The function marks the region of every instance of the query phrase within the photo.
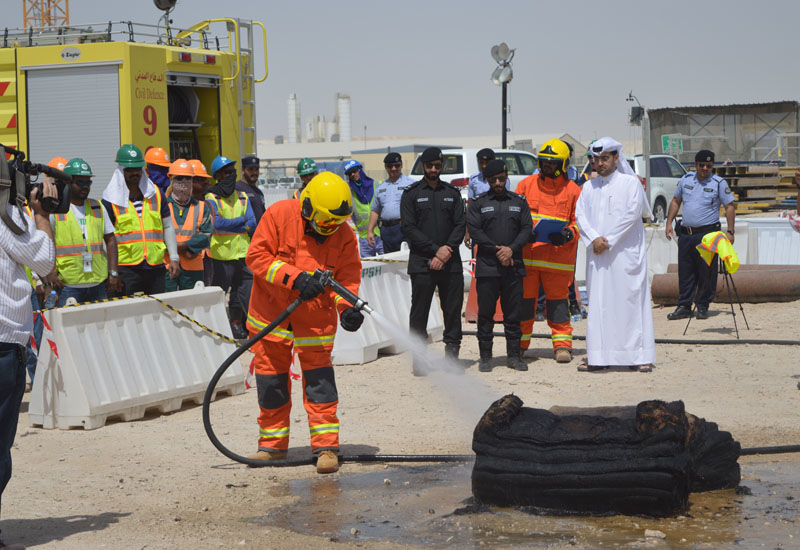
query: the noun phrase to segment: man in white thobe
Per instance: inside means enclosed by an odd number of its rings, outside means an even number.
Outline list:
[[[576,215],[581,237],[586,247],[586,276],[589,301],[588,307],[587,348],[588,362],[578,370],[599,370],[614,366],[626,366],[635,370],[649,373],[656,358],[646,253],[645,232],[641,217],[643,211],[650,212],[642,185],[622,153],[620,143],[608,137],[596,141],[590,149],[598,176],[585,183],[576,206]]]

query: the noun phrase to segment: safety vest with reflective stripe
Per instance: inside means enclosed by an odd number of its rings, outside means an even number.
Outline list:
[[[107,257],[104,252],[103,244],[105,212],[100,202],[93,199],[87,199],[84,204],[84,208],[86,227],[86,238],[74,213],[71,209],[65,214],[55,214],[54,237],[56,253],[56,266],[60,277],[66,285],[72,285],[88,283],[100,283],[106,280],[108,275]],[[82,254],[87,251],[92,253],[91,272],[84,272]]]
[[[247,232],[235,233],[221,233],[214,229],[209,249],[212,259],[227,261],[234,260],[246,257],[250,242],[250,237]],[[237,192],[223,198],[212,193],[206,194],[206,199],[215,205],[221,217],[227,219],[234,219],[246,216],[248,201],[247,193]]]
[[[205,201],[198,201],[198,204],[189,204],[187,214],[184,220],[183,225],[179,227],[175,217],[174,208],[181,208],[173,202],[168,202],[172,219],[176,232],[176,239],[178,245],[189,241],[199,230],[204,215]],[[201,271],[204,269],[203,264],[203,255],[199,254],[191,259],[179,255],[180,264],[182,269],[192,271]],[[169,261],[169,255],[167,251],[164,261],[166,265]]]
[[[137,213],[135,206],[130,200],[126,209],[115,204],[111,204],[116,218],[115,231],[118,247],[119,265],[137,265],[145,261],[150,265],[155,266],[163,263],[166,246],[163,240],[164,236],[161,215],[161,193],[157,191],[151,198],[143,198],[141,218]]]
[[[699,253],[708,265],[713,261],[715,254],[719,254],[725,265],[727,272],[733,274],[738,270],[740,263],[737,254],[725,233],[717,231],[705,235],[700,243],[696,247]]]
[[[352,219],[356,226],[359,238],[365,239],[367,236],[370,214],[372,201],[373,201],[377,193],[377,189],[381,182],[377,181],[373,181],[373,196],[369,203],[364,203],[360,201],[355,193],[352,194],[353,204],[353,210]],[[377,225],[374,231],[375,235],[380,236],[380,231]]]

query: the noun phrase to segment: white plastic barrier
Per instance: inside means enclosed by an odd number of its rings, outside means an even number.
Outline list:
[[[380,259],[393,260],[397,262],[362,261],[362,278],[359,296],[368,302],[370,307],[397,326],[397,330],[407,331],[411,300],[411,284],[407,269],[408,250],[401,251],[380,256]],[[332,356],[332,364],[362,364],[377,359],[378,353],[398,353],[402,351],[401,344],[393,338],[393,335],[377,324],[369,314],[365,314],[365,321],[358,332],[347,332],[339,327],[336,334]],[[443,335],[443,319],[435,297],[429,314],[427,330],[431,341],[440,341]]]
[[[191,323],[154,300],[143,296],[116,301],[61,308],[44,313],[53,333],[45,331],[29,406],[30,423],[34,426],[65,429],[80,427],[91,429],[102,427],[109,417],[120,417],[126,421],[142,418],[147,409],[156,409],[163,413],[179,409],[185,400],[201,403],[208,383],[216,369],[234,351],[235,346]],[[230,336],[230,329],[225,309],[223,292],[218,286],[161,294],[156,296],[214,331]],[[244,392],[244,371],[238,362],[230,367],[217,386],[218,392],[237,394]],[[57,355],[50,349],[48,338],[56,345]]]
[[[788,218],[776,218],[747,218],[749,241],[748,258],[750,263],[765,265],[800,265],[800,234],[793,229]],[[739,252],[739,226],[737,222],[735,248]]]

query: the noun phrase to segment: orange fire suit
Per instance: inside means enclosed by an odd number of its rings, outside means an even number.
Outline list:
[[[539,221],[543,219],[565,220],[575,236],[571,241],[558,247],[548,242],[537,242],[526,245],[523,250],[523,258],[526,268],[526,275],[523,281],[523,302],[521,328],[522,332],[521,349],[527,349],[530,343],[536,310],[536,303],[541,282],[546,298],[546,318],[551,330],[553,348],[564,347],[572,350],[572,332],[568,303],[568,288],[573,279],[579,235],[575,215],[576,204],[581,189],[564,175],[549,179],[539,173],[527,177],[518,184],[515,192],[525,196],[530,208],[535,230]]]
[[[327,449],[338,450],[339,442],[338,398],[331,358],[337,322],[337,314],[352,306],[329,289],[312,300],[303,302],[283,323],[253,346],[260,413],[258,420],[260,431],[258,449],[275,452],[287,450],[289,443],[291,392],[289,372],[294,348],[301,365],[304,403],[308,416],[312,449],[316,452]],[[316,234],[301,216],[300,200],[288,199],[274,204],[266,210],[251,241],[246,260],[254,279],[247,324],[252,337],[280,314],[300,293],[291,288],[301,271],[312,273],[317,269],[333,271],[333,278],[357,295],[360,286],[361,266],[357,241],[352,229],[344,223],[328,238]]]

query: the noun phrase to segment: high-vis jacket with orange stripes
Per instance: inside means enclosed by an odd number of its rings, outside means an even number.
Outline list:
[[[71,208],[66,214],[56,214],[53,231],[56,251],[56,263],[58,274],[65,284],[70,285],[89,283],[100,283],[108,278],[107,259],[103,249],[104,235],[104,221],[105,211],[99,200],[87,199],[84,204],[86,231],[86,238],[78,221]],[[92,253],[91,272],[84,272],[82,255],[85,251]]]
[[[546,178],[540,173],[529,176],[521,181],[516,188],[516,193],[524,195],[530,208],[533,221],[533,231],[535,231],[539,220],[552,219],[568,222],[566,226],[573,231],[574,237],[570,242],[560,246],[556,246],[547,242],[538,242],[527,245],[523,251],[523,257],[527,269],[567,272],[574,272],[579,234],[575,216],[576,203],[581,191],[575,183],[563,175],[556,178]]]
[[[182,209],[172,201],[168,199],[168,204],[171,216],[176,233],[177,244],[180,245],[189,241],[198,233],[205,214],[205,210],[207,206],[205,201],[198,201],[195,203],[191,203]],[[183,270],[196,271],[201,271],[204,269],[203,262],[203,254],[198,254],[193,258],[188,258],[182,254],[179,254],[180,265]],[[182,225],[178,223],[175,214],[175,209],[188,210]],[[165,253],[164,263],[168,265],[169,261],[169,254]]]
[[[118,265],[137,265],[145,261],[150,265],[155,266],[162,264],[166,249],[161,213],[161,192],[156,192],[152,197],[143,199],[141,218],[137,213],[135,206],[130,200],[126,209],[112,203],[115,219],[115,232],[118,248]]]

